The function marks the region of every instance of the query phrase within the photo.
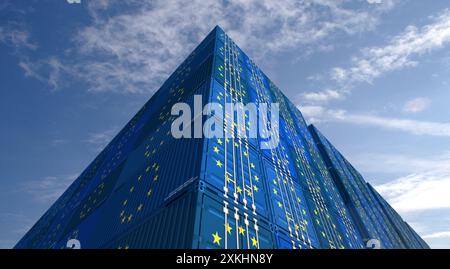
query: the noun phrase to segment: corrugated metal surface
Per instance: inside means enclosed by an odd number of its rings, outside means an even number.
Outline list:
[[[381,196],[370,184],[367,184],[369,189],[379,204],[386,215],[388,220],[391,224],[395,230],[398,237],[406,248],[429,248],[429,247],[422,238],[420,238],[414,230],[410,228],[410,226],[405,222],[403,220],[400,216]]]
[[[412,248],[423,247],[412,240],[412,235],[407,233],[401,219],[397,213],[393,214],[394,210],[365,182],[362,176],[337,150],[314,126],[308,126],[314,138],[326,163],[328,169],[348,209],[365,241],[371,239],[380,239],[383,248]]]
[[[399,221],[393,214],[366,185],[361,176],[325,138],[310,132],[300,112],[238,46],[219,28],[215,28],[175,71],[162,86],[55,204],[17,245],[18,248],[63,248],[68,239],[79,239],[84,248],[299,248],[364,248],[364,239],[380,238],[384,247],[398,247],[406,240],[410,245],[419,246],[420,242],[407,226],[403,225],[399,231],[395,228]],[[280,122],[273,122],[270,113],[254,119],[248,111],[239,120],[236,113],[224,116],[222,129],[236,128],[247,132],[253,126],[279,127],[279,143],[275,146],[267,135],[276,135],[268,129],[253,139],[237,135],[218,138],[175,139],[171,134],[171,125],[175,117],[171,115],[171,107],[178,102],[187,102],[192,109],[195,94],[202,96],[204,102],[215,102],[224,109],[226,103],[254,103],[260,107],[262,103],[279,103]],[[274,146],[270,149],[261,149],[262,142]]]
[[[170,110],[173,103],[186,102],[192,105],[194,93],[209,96],[209,84],[212,68],[212,58],[215,42],[214,30],[191,54],[177,69],[163,85],[160,89],[119,133],[93,162],[16,246],[18,248],[41,248],[64,247],[66,238],[82,238],[82,247],[100,247],[110,240],[140,224],[148,216],[153,214],[163,206],[170,193],[192,177],[198,176],[203,143],[200,139],[174,139],[170,133],[171,119]]]
[[[140,224],[121,235],[119,238],[110,243],[106,244],[106,248],[190,248],[192,244],[194,224],[194,216],[196,211],[197,193],[192,191],[188,191],[179,196],[166,205],[162,207]]]
[[[200,192],[199,198],[199,202],[201,209],[197,215],[199,222],[193,244],[193,248],[231,248],[246,249],[269,248],[274,248],[272,233],[269,227],[269,223],[263,218],[261,218],[242,208],[230,204],[224,203],[223,197],[218,196],[207,192]],[[216,198],[222,198],[219,200]]]

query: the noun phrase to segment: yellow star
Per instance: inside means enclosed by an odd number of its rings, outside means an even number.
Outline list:
[[[274,187],[273,192],[276,196],[277,194],[278,193],[276,189]]]
[[[221,164],[220,160],[216,160],[216,165],[220,167],[222,167],[222,162]]]
[[[222,239],[219,235],[217,231],[215,234],[212,234],[213,238],[213,244],[217,244],[216,243],[220,246],[220,240]]]
[[[239,234],[244,235],[245,229],[241,226],[238,227],[239,233]]]
[[[138,178],[138,182],[139,181],[142,179],[142,175],[141,174]]]
[[[252,237],[251,239],[252,243],[252,246],[257,247],[257,243],[258,243],[256,239],[254,238],[256,237]]]
[[[150,189],[147,194],[147,196],[151,196],[152,192],[152,189]]]
[[[137,211],[141,211],[143,206],[143,204],[140,204],[138,208],[137,207]]]
[[[221,145],[222,145],[222,140],[221,139],[217,139],[217,143]]]
[[[130,222],[133,216],[131,213],[128,217],[128,222]]]
[[[257,192],[259,190],[257,186],[255,184],[253,187],[255,192]]]
[[[243,156],[246,156],[247,158],[248,154],[245,150],[243,154],[245,155]]]
[[[274,179],[273,181],[274,185],[277,185],[277,181]]]
[[[231,234],[232,228],[228,223],[224,225],[226,226],[225,227],[228,233]]]
[[[158,179],[158,175],[155,175],[154,179],[153,177],[153,181],[157,181]]]
[[[299,229],[299,225],[295,224],[294,226],[296,231]]]
[[[219,153],[219,150],[217,146],[214,146],[214,149],[213,149],[215,153]]]
[[[255,174],[254,179],[257,181],[259,181],[259,177],[256,175]]]
[[[281,208],[282,207],[282,203],[280,202],[278,202],[278,206]]]
[[[225,139],[226,143],[229,143],[231,141],[227,138]]]
[[[238,186],[236,189],[237,193],[241,193],[242,191],[242,189]]]
[[[253,168],[254,170],[255,166],[253,163],[252,163],[250,163],[251,168]]]

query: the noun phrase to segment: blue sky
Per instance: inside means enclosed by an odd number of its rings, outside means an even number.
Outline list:
[[[128,1],[109,0],[6,1],[0,3],[0,121],[2,128],[0,143],[0,247],[11,248],[20,238],[154,92],[164,80],[214,26],[219,24],[286,94],[300,108],[308,122],[316,124],[322,131],[423,237],[434,248],[450,248],[450,82],[450,4],[446,1],[393,0],[227,1]]]

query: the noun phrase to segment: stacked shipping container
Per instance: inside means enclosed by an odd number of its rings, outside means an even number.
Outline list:
[[[228,36],[217,26],[177,69],[136,115],[20,241],[15,248],[64,248],[69,239],[78,239],[82,248],[233,248],[243,249],[266,248],[364,248],[368,239],[379,239],[386,248],[425,247],[424,242],[415,234],[374,190],[368,187],[360,175],[314,127],[308,128],[300,112]],[[257,119],[267,127],[277,125],[280,139],[279,145],[270,149],[260,149],[261,142],[271,143],[263,137],[249,138],[238,135],[221,138],[174,138],[171,133],[171,125],[174,119],[170,112],[173,104],[183,102],[194,108],[194,95],[200,95],[205,103],[215,102],[222,108],[227,103],[254,103],[258,106],[264,103],[278,103],[280,107],[279,123],[273,122],[269,114]],[[233,128],[246,131],[255,123],[247,112],[241,119],[227,113],[223,118],[223,129],[227,132]],[[194,117],[207,118],[194,112]]]
[[[351,208],[352,216],[359,223],[358,227],[365,240],[376,239],[380,241],[381,247],[388,248],[429,248],[421,238],[421,244],[417,241],[407,228],[406,224],[401,218],[379,194],[375,189],[365,182],[361,175],[323,135],[315,126],[311,125],[308,127],[318,146],[336,185],[338,186],[348,208]]]

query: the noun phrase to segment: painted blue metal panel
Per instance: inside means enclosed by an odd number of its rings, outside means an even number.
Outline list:
[[[418,236],[379,195],[368,187],[362,177],[328,141],[306,125],[301,113],[255,64],[220,28],[216,27],[197,47],[164,83],[161,87],[15,247],[20,248],[65,248],[68,239],[79,239],[83,248],[360,248],[364,247],[363,242],[371,238],[380,238],[384,247],[426,247]],[[280,143],[271,149],[262,149],[261,145],[269,131],[252,138],[238,136],[216,138],[174,138],[170,132],[174,118],[170,111],[175,103],[184,102],[193,107],[194,95],[201,95],[203,102],[217,102],[224,108],[227,102],[257,103],[258,109],[264,103],[278,103],[280,108],[279,123],[273,122],[270,114],[253,117],[247,112],[240,120],[222,117],[224,126],[233,126],[247,131],[252,127],[270,126],[279,127]],[[204,115],[198,118],[204,120],[208,117]]]
[[[266,160],[264,164],[267,182],[269,186],[269,200],[272,201],[273,215],[273,222],[280,228],[278,233],[283,233],[283,229],[290,238],[290,241],[294,241],[294,245],[301,245],[304,243],[316,248],[320,248],[317,238],[317,236],[310,217],[311,214],[302,190],[299,185],[292,182],[289,183],[280,177],[273,166]]]
[[[204,194],[200,196],[201,210],[196,217],[200,217],[200,222],[197,243],[194,238],[194,247],[203,248],[219,248],[260,249],[275,248],[273,237],[267,222],[245,210],[237,210],[231,203],[228,207],[224,207],[224,202],[222,197],[214,197]],[[224,208],[228,213],[224,215]]]

